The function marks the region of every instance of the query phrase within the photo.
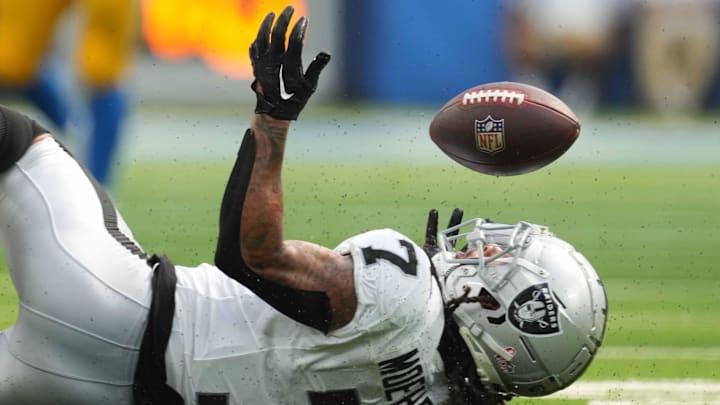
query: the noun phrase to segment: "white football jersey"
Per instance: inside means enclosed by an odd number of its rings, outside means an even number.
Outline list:
[[[442,367],[436,350],[443,328],[443,305],[438,287],[432,278],[429,261],[422,249],[405,236],[392,230],[384,229],[364,233],[343,242],[334,250],[352,255],[354,262],[354,278],[358,305],[354,318],[350,323],[327,334],[304,325],[280,313],[237,282],[229,278],[214,266],[206,264],[193,268],[177,266],[176,313],[166,358],[169,384],[185,398],[186,403],[209,404],[291,404],[306,405],[329,404],[429,404],[442,402],[432,396],[431,386],[442,382]]]

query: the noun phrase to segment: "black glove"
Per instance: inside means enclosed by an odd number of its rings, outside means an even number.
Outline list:
[[[304,16],[297,21],[292,30],[286,51],[285,42],[287,28],[294,11],[293,7],[287,6],[277,20],[271,34],[271,28],[275,17],[275,13],[269,13],[261,24],[257,37],[250,47],[250,57],[255,78],[251,86],[257,97],[255,112],[267,114],[276,119],[289,120],[296,120],[300,112],[316,89],[320,73],[330,60],[330,55],[323,52],[319,53],[304,73],[302,63],[302,48],[308,21]]]
[[[438,222],[438,211],[435,209],[430,209],[427,220],[425,242],[423,248],[427,255],[431,258],[440,251],[440,250],[437,244]],[[459,208],[455,208],[452,213],[448,224],[448,228],[458,225],[462,220],[463,214],[463,210]],[[448,235],[456,235],[459,231],[454,231]]]

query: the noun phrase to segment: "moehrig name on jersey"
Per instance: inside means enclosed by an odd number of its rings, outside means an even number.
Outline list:
[[[432,401],[427,397],[427,387],[424,370],[423,370],[418,351],[419,350],[415,349],[411,351],[391,359],[383,361],[378,363],[382,377],[382,382],[386,399],[393,405],[399,404],[416,405],[432,405]]]

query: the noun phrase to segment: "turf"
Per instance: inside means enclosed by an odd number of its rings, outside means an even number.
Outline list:
[[[507,178],[484,177],[458,167],[320,164],[290,164],[284,174],[286,205],[286,237],[310,240],[332,246],[351,234],[378,227],[396,227],[420,243],[428,209],[439,208],[443,223],[454,206],[463,207],[467,216],[484,216],[503,222],[523,220],[549,225],[557,235],[574,243],[592,262],[607,285],[610,313],[605,345],[633,347],[718,348],[720,340],[718,303],[720,299],[720,279],[716,265],[720,260],[717,243],[720,232],[720,167],[616,167],[556,166],[523,176]],[[189,265],[212,260],[220,200],[231,162],[180,165],[138,163],[124,167],[114,194],[117,205],[147,251],[166,253],[177,263]],[[602,351],[583,379],[672,378],[719,378],[720,361],[713,359],[627,359],[603,358]],[[5,266],[0,271],[0,328],[12,324],[16,313],[16,298]]]

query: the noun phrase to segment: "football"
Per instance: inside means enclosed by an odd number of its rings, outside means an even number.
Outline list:
[[[434,116],[429,129],[431,139],[447,156],[464,166],[481,173],[497,176],[508,176],[524,174],[541,168],[553,162],[566,152],[579,136],[580,123],[573,111],[557,97],[537,87],[517,82],[498,82],[480,85],[466,90],[451,99]]]

